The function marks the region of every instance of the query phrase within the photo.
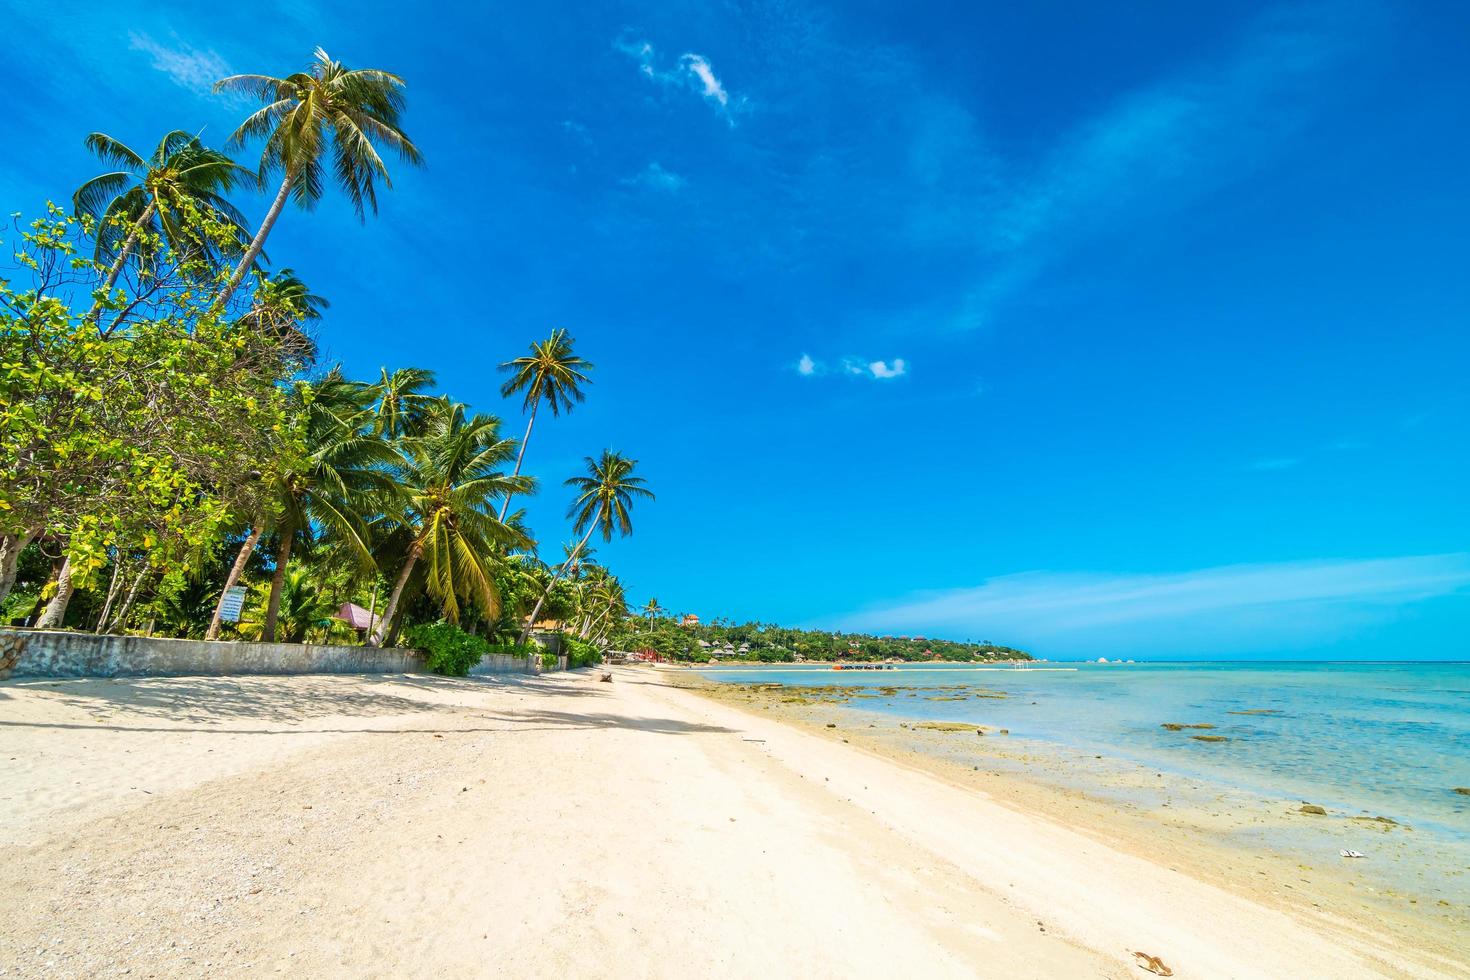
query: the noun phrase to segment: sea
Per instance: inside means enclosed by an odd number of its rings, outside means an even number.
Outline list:
[[[1010,735],[1074,761],[1072,785],[1104,795],[1129,796],[1125,781],[1088,780],[1093,758],[1169,774],[1198,789],[1197,796],[1225,793],[1288,812],[1308,802],[1329,811],[1325,822],[1294,819],[1241,840],[1312,858],[1336,857],[1338,845],[1364,853],[1363,862],[1378,862],[1369,878],[1463,907],[1470,903],[1470,797],[1454,790],[1470,787],[1470,664],[1466,663],[1173,662],[1087,664],[1038,663],[1026,668],[960,665],[903,665],[894,670],[837,672],[823,667],[701,669],[712,681],[851,686],[859,696],[833,710],[913,721],[961,722],[1007,729]],[[1387,817],[1391,824],[1363,818]]]

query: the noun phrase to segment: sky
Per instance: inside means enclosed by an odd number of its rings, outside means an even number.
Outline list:
[[[528,518],[551,558],[571,536],[561,481],[606,446],[636,457],[658,500],[636,506],[633,537],[598,547],[635,599],[702,616],[1010,643],[1049,657],[1470,659],[1470,270],[1470,8],[1458,3],[804,3],[439,4],[421,11],[267,0],[238,10],[213,4],[43,5],[0,0],[6,50],[0,208],[30,214],[100,170],[81,145],[93,129],[145,148],[176,127],[220,146],[252,106],[208,91],[228,72],[284,74],[306,67],[317,44],[348,65],[392,69],[408,80],[405,128],[427,158],[420,171],[397,166],[378,215],[362,224],[339,196],[281,217],[268,251],[333,303],[319,334],[325,355],[359,378],[411,364],[436,370],[441,389],[521,430],[520,404],[501,400],[497,365],[561,326],[596,366],[585,404],[537,424],[526,466],[543,481]],[[255,220],[269,201],[254,194],[237,202]]]

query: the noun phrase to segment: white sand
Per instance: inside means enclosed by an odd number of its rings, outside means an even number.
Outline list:
[[[337,677],[0,683],[0,841],[8,847],[0,882],[0,976],[20,976],[454,976],[991,976],[1018,977],[1139,976],[1128,951],[1157,953],[1183,977],[1446,975],[1467,975],[1462,965],[1428,963],[1237,897],[1035,815],[852,747],[668,687],[659,673],[628,667],[607,685],[584,673],[500,682],[407,677]]]

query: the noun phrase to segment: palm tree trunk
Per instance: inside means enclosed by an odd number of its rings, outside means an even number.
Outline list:
[[[236,585],[243,574],[245,567],[261,536],[263,528],[257,525],[252,527],[246,540],[242,544],[236,559],[228,575],[205,637],[206,640],[216,640],[221,628],[223,611],[226,597],[230,589]]]
[[[121,250],[109,270],[101,286],[105,295],[110,294],[141,234],[142,230],[151,218],[156,208],[156,200],[150,200],[147,206],[133,226]],[[88,322],[95,322],[100,315],[103,300],[96,300],[84,318]]]
[[[540,403],[538,399],[533,405],[526,431],[520,446],[512,476],[519,476],[524,456]],[[501,509],[498,519],[503,523],[505,519],[513,494],[508,492]]]
[[[71,562],[68,556],[64,561],[58,576],[56,593],[35,624],[35,629],[54,629],[62,626],[69,601],[74,591]]]
[[[597,525],[596,517],[590,522],[586,534],[558,569],[539,598],[526,622],[516,644],[523,646],[526,642],[544,602],[557,582],[576,559],[589,540]]]
[[[261,252],[266,241],[288,198],[292,183],[292,175],[287,171],[273,202],[250,245],[242,257],[234,272],[214,304],[214,310],[222,310],[232,297]]]
[[[384,644],[385,631],[389,629],[397,611],[399,603],[411,573],[420,555],[421,551],[419,543],[415,542],[410,548],[408,554],[396,580],[381,619],[374,625],[368,646],[380,647]]]
[[[279,538],[275,564],[265,617],[262,629],[262,642],[274,642],[286,568],[291,553],[294,536],[294,529],[289,521],[283,521],[278,530]]]
[[[20,554],[38,534],[40,529],[26,530],[19,534],[0,535],[0,602],[3,602],[13,588],[17,573],[17,565]]]

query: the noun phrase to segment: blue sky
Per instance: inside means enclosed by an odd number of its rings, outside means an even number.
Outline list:
[[[408,364],[435,368],[444,389],[519,428],[518,408],[499,400],[497,363],[561,325],[598,368],[585,406],[538,429],[527,463],[547,484],[529,511],[551,554],[568,538],[560,480],[605,445],[636,456],[660,498],[636,513],[636,536],[601,551],[638,596],[682,612],[1012,642],[1049,656],[1466,658],[1470,616],[1470,385],[1470,182],[1470,15],[1462,4],[1344,3],[737,4],[437,5],[432,14],[304,4],[95,6],[71,13],[3,0],[5,34],[28,39],[8,52],[0,207],[30,212],[95,172],[80,143],[95,128],[141,146],[180,126],[221,144],[248,106],[208,95],[209,82],[231,70],[283,74],[303,66],[318,43],[349,64],[393,69],[409,79],[407,128],[429,160],[423,171],[399,170],[379,218],[360,225],[340,199],[282,218],[269,251],[333,301],[321,342],[357,376]]]

